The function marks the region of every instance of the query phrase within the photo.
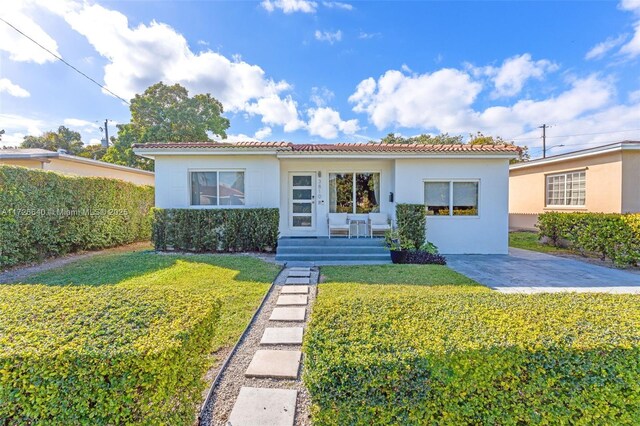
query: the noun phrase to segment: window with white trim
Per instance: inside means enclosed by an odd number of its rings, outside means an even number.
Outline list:
[[[191,206],[240,206],[245,205],[244,171],[198,171],[190,173],[191,193]]]
[[[428,215],[441,216],[478,216],[478,205],[479,181],[424,181],[424,197],[426,210]]]
[[[580,207],[585,206],[586,194],[586,172],[583,170],[572,172],[548,175],[546,177],[546,206],[575,206]]]

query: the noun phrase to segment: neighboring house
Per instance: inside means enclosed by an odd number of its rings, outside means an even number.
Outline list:
[[[134,153],[155,160],[156,180],[156,206],[162,208],[242,208],[261,207],[280,208],[280,235],[287,237],[328,237],[328,213],[341,212],[365,216],[369,213],[381,212],[393,219],[396,203],[424,203],[429,213],[427,220],[427,237],[437,245],[443,253],[508,253],[508,162],[517,155],[518,148],[509,146],[433,145],[408,144],[400,145],[360,144],[297,144],[281,142],[245,142],[236,143],[157,143],[134,146]]]
[[[534,229],[538,214],[549,211],[566,211],[616,213],[640,212],[640,141],[625,141],[512,165],[510,166],[509,199],[510,229]]]
[[[55,152],[47,150],[34,148],[24,149],[0,149],[0,164],[13,165],[58,172],[71,175],[113,178],[141,185],[154,185],[154,173],[152,172],[72,155],[61,152]]]

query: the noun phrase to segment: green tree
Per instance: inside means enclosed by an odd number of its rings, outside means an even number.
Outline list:
[[[132,99],[130,107],[132,122],[118,126],[118,136],[102,159],[113,163],[148,169],[152,169],[152,162],[138,157],[133,153],[132,145],[153,142],[183,142],[206,141],[211,140],[209,135],[216,135],[222,138],[226,138],[226,130],[230,124],[228,119],[222,116],[223,110],[223,105],[209,94],[199,94],[189,98],[188,90],[178,84],[170,86],[160,82],[147,88],[143,94],[137,95]]]
[[[381,139],[380,143],[387,144],[460,144],[464,144],[463,137],[460,135],[453,136],[446,133],[435,135],[423,134],[411,137],[404,137],[389,133],[388,135]]]
[[[515,143],[511,141],[509,142],[505,141],[502,137],[498,136],[494,137],[485,135],[479,131],[475,134],[470,134],[468,143],[472,145],[493,145],[502,144],[506,145],[515,146]],[[527,146],[522,146],[519,151],[518,158],[511,160],[511,163],[517,163],[527,161],[530,159]]]
[[[93,145],[86,145],[83,150],[83,151],[77,154],[78,156],[91,159],[97,160],[101,160],[106,153],[107,149],[100,144]]]
[[[77,155],[85,149],[79,132],[71,130],[64,126],[59,126],[58,131],[48,131],[39,136],[25,136],[21,146],[23,148],[39,148],[57,152],[58,149],[64,149],[70,154]]]

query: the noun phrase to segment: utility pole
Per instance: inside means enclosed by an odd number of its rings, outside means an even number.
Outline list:
[[[108,149],[109,144],[109,140],[108,125],[108,119],[105,119],[104,125],[105,131],[106,146]]]
[[[541,125],[543,126],[539,126],[539,128],[542,128],[542,148],[543,158],[546,158],[546,128],[548,127],[550,127],[545,124]]]
[[[110,120],[109,119],[105,119],[104,124],[104,129],[103,127],[99,127],[100,131],[104,131],[105,133],[105,137],[102,142],[102,147],[104,148],[108,148],[109,144],[108,122]]]

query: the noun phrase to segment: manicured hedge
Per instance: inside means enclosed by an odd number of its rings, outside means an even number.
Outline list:
[[[425,206],[421,204],[397,204],[396,209],[396,219],[399,236],[401,241],[409,242],[413,249],[417,250],[422,247],[426,240],[426,213]]]
[[[203,390],[202,376],[207,367],[207,358],[218,322],[221,304],[211,291],[192,289],[188,291],[171,286],[151,285],[144,287],[110,286],[76,286],[6,285],[0,287],[0,416],[4,425],[42,424],[51,425],[112,425],[116,424],[175,425],[192,425]]]
[[[217,209],[161,209],[155,208],[153,218],[153,240],[156,250],[163,251],[168,250],[202,252],[233,252],[256,251],[274,251],[277,245],[279,221],[279,210],[275,208]]]
[[[114,179],[64,176],[56,173],[17,167],[0,165],[0,234],[2,241],[0,248],[0,268],[82,250],[95,250],[149,239],[151,231],[149,211],[154,202],[153,187],[140,186]]]
[[[583,254],[590,253],[598,254],[602,259],[608,258],[618,265],[637,265],[640,260],[640,214],[611,214],[589,213],[567,213],[549,212],[540,215],[538,221],[539,233],[540,237],[546,237],[549,243],[556,246],[567,244],[570,248]]]
[[[314,425],[371,424],[629,424],[640,424],[640,295],[572,294],[506,295],[493,292],[469,292],[468,288],[428,287],[338,283],[321,285],[304,345],[306,351],[304,379],[312,397]]]

